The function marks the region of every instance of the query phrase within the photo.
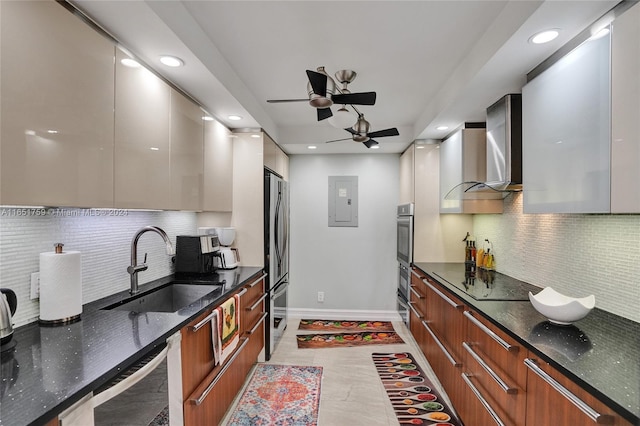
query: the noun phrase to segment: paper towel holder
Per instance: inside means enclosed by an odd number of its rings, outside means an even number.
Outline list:
[[[77,322],[81,320],[81,313],[67,317],[51,320],[44,320],[40,318],[38,320],[39,325],[47,327],[52,327],[71,324]],[[54,243],[54,254],[63,254],[63,249],[64,243]]]

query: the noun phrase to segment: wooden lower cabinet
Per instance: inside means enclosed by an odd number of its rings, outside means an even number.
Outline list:
[[[541,426],[606,424],[619,426],[633,425],[553,367],[528,350],[512,337],[504,332],[482,315],[464,304],[437,282],[413,267],[412,276],[410,330],[464,424],[472,426],[504,425],[509,426]]]
[[[247,376],[264,347],[264,320],[266,316],[265,309],[264,275],[239,290],[240,300],[240,341],[236,349],[222,365],[215,366],[213,362],[213,354],[211,342],[211,324],[209,320],[196,331],[192,328],[205,319],[210,312],[206,312],[182,330],[182,365],[184,422],[186,426],[212,425],[219,424],[246,380]]]
[[[467,397],[464,398],[464,402],[457,407],[462,418],[469,424],[484,424],[525,425],[527,372],[523,362],[528,352],[513,339],[498,329],[473,310],[465,310],[463,314],[466,321],[466,338],[462,345],[465,352],[462,380],[465,384]]]
[[[590,425],[603,424],[621,426],[631,426],[632,424],[618,415],[596,398],[585,391],[549,364],[541,360],[530,351],[525,361],[527,369],[527,392],[526,425]]]

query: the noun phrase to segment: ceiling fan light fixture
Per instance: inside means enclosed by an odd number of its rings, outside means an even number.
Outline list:
[[[316,93],[310,80],[307,84],[307,90],[309,97],[309,103],[312,107],[319,108],[327,108],[333,105],[333,102],[331,98],[335,92],[336,88],[335,82],[326,72],[323,66],[317,68],[317,73],[326,76],[326,85],[324,93]]]
[[[336,128],[342,129],[350,127],[356,122],[356,118],[344,105],[334,113],[333,116],[328,119],[330,125]]]

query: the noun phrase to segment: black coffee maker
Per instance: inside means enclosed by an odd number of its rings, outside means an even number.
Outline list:
[[[196,236],[176,236],[176,273],[201,274],[208,274],[216,271],[214,259],[219,253],[220,249],[217,235],[200,235]]]

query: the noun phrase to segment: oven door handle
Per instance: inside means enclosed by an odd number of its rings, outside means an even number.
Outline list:
[[[408,304],[405,301],[403,297],[402,297],[398,294],[397,298],[398,302],[403,308],[408,309],[410,308]]]
[[[271,300],[274,300],[279,297],[283,295],[286,291],[289,284],[289,282],[287,281],[283,281],[283,284],[279,285],[278,287],[279,291],[271,296]]]

